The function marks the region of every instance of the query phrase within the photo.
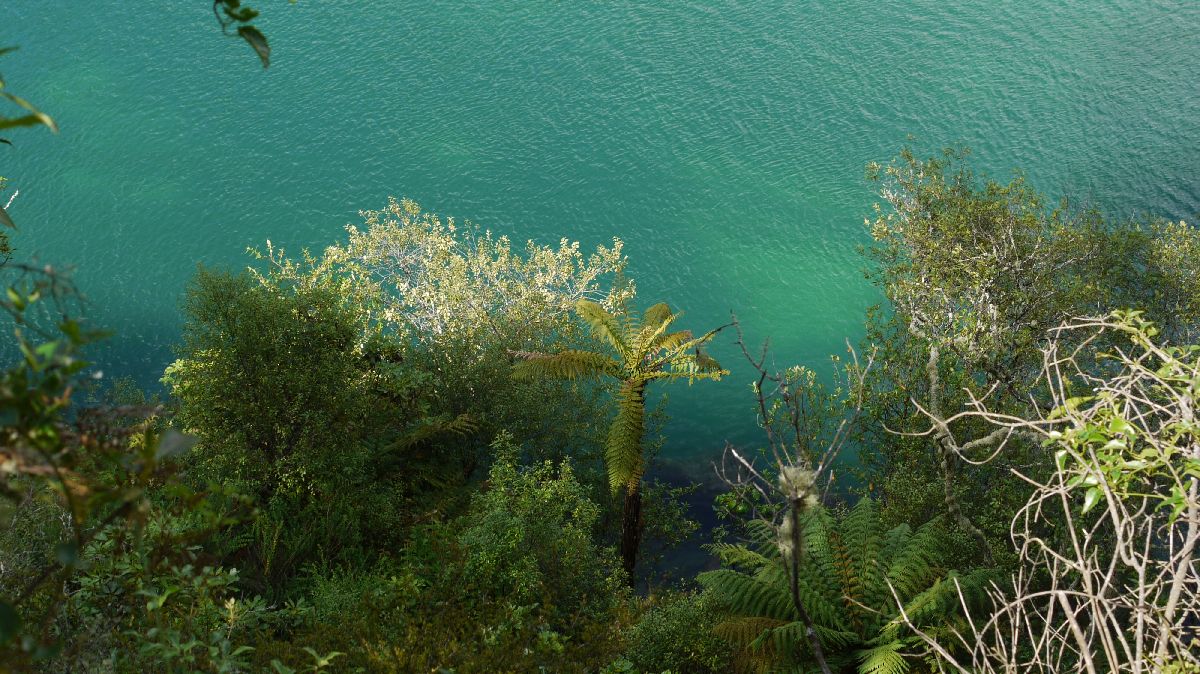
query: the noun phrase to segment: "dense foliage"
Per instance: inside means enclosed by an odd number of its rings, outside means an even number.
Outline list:
[[[1200,233],[1183,223],[1108,221],[1095,211],[1071,209],[1067,202],[1052,208],[1019,175],[1006,184],[974,176],[961,152],[947,151],[944,156],[923,161],[906,152],[888,165],[869,168],[884,200],[868,223],[874,242],[867,252],[876,263],[870,277],[884,292],[888,303],[869,314],[866,339],[886,366],[874,370],[867,389],[866,424],[861,442],[875,449],[865,455],[867,482],[880,491],[889,523],[916,522],[944,512],[955,520],[962,544],[965,559],[1011,561],[1008,543],[1009,519],[1024,500],[1025,485],[1010,473],[1016,466],[1037,475],[1054,469],[1046,451],[1024,436],[1011,437],[976,418],[955,417],[974,397],[987,397],[993,410],[1024,418],[1048,414],[1053,406],[1051,393],[1041,386],[1042,352],[1054,327],[1075,316],[1102,315],[1120,308],[1137,308],[1183,344],[1196,340],[1200,323],[1200,257],[1185,255],[1200,244]],[[998,451],[996,460],[974,465]]]
[[[715,632],[741,647],[738,664],[749,671],[774,671],[782,662],[796,671],[817,671],[805,634],[805,627],[790,596],[791,578],[783,558],[800,555],[796,583],[805,608],[812,617],[830,665],[841,670],[855,668],[862,674],[884,674],[907,671],[910,659],[924,659],[928,652],[919,638],[899,618],[901,608],[919,626],[940,629],[955,618],[959,608],[955,587],[962,587],[967,595],[978,594],[987,571],[981,571],[962,578],[944,566],[948,551],[940,520],[925,523],[913,532],[906,523],[885,531],[879,518],[877,504],[867,497],[838,519],[824,508],[809,509],[799,519],[801,550],[793,550],[788,526],[777,529],[760,520],[750,523],[751,544],[719,544],[714,550],[729,568],[703,573],[699,579],[730,612],[730,617],[716,626]]]
[[[675,327],[679,314],[663,303],[638,311],[620,240],[586,255],[576,243],[515,247],[504,237],[394,199],[322,253],[291,257],[268,243],[245,272],[199,269],[182,302],[186,321],[161,401],[104,380],[83,358],[96,339],[67,275],[6,259],[3,308],[13,337],[0,383],[0,672],[583,672],[673,674],[738,671],[902,672],[965,671],[1195,671],[1199,454],[1194,416],[1200,307],[1200,235],[1185,223],[1106,221],[1099,213],[1048,206],[1020,177],[1006,184],[975,178],[958,152],[923,161],[907,153],[872,170],[883,202],[869,222],[871,273],[887,301],[868,315],[865,355],[838,362],[838,384],[827,390],[809,366],[772,371],[737,338],[756,373],[746,407],[764,427],[762,448],[726,447],[728,483],[714,507],[731,521],[707,571],[652,592],[636,564],[645,530],[676,543],[694,529],[680,499],[692,490],[643,481],[655,458],[653,381],[718,379],[727,373],[703,351],[719,330],[699,335]],[[851,444],[858,453],[862,495],[831,487],[833,471],[846,472]],[[1042,640],[1005,639],[1015,627]]]

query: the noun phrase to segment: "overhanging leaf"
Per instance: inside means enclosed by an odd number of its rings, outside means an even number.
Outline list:
[[[240,26],[237,30],[237,34],[245,40],[254,50],[259,57],[265,69],[269,67],[270,51],[270,47],[264,34],[253,26]]]
[[[0,95],[31,113],[23,117],[13,119],[5,118],[0,118],[0,129],[21,126],[31,126],[39,124],[47,126],[52,132],[57,133],[58,129],[56,122],[48,115],[40,111],[27,101],[15,95],[0,91]]]

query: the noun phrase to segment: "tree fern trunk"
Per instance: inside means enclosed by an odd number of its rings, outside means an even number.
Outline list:
[[[620,550],[624,569],[631,587],[635,587],[635,578],[634,573],[636,565],[642,530],[640,481],[627,488],[623,508],[622,518]]]
[[[803,507],[801,499],[794,499],[790,504],[788,515],[790,519],[790,553],[785,557],[789,566],[790,588],[793,604],[805,628],[805,632],[810,644],[814,658],[823,674],[833,674],[824,655],[823,646],[820,637],[815,628],[815,624],[803,603],[799,590],[800,559],[804,544],[802,537],[802,526],[799,520],[799,515]]]

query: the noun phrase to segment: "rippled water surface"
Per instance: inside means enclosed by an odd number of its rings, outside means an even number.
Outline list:
[[[771,336],[778,362],[822,366],[847,338],[859,338],[864,308],[878,299],[861,275],[862,220],[872,200],[863,165],[893,156],[911,134],[923,152],[952,142],[970,145],[979,167],[1000,175],[1021,166],[1040,189],[1096,204],[1117,215],[1150,212],[1194,221],[1200,209],[1200,2],[1029,0],[1022,2],[728,1],[684,3],[491,1],[471,9],[460,3],[258,2],[275,59],[264,73],[245,44],[221,37],[203,0],[145,4],[131,15],[128,2],[5,0],[0,7],[0,39],[22,49],[1,62],[10,86],[58,118],[62,134],[18,130],[0,168],[22,192],[12,208],[23,252],[77,265],[79,282],[93,300],[93,317],[119,335],[102,359],[109,374],[133,374],[147,386],[159,378],[179,329],[178,301],[197,264],[243,267],[245,248],[269,240],[294,250],[336,242],[360,209],[379,208],[389,195],[408,196],[440,214],[469,219],[517,239],[578,239],[588,246],[623,238],[645,303],[664,299],[685,310],[687,326],[707,329],[737,311],[753,340]],[[705,466],[727,439],[752,444],[758,437],[747,393],[748,375],[727,339],[716,350],[735,372],[727,381],[672,392],[669,456]]]

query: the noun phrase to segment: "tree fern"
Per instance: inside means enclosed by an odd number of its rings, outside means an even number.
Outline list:
[[[902,674],[911,670],[922,651],[920,640],[900,621],[896,595],[915,624],[934,629],[952,624],[959,611],[955,578],[968,594],[981,588],[989,573],[977,572],[960,577],[940,567],[945,555],[937,519],[913,531],[906,525],[884,531],[876,504],[867,497],[839,519],[820,506],[799,515],[802,538],[797,588],[801,603],[813,622],[829,664],[867,674]],[[750,671],[810,671],[814,665],[805,627],[792,600],[789,573],[776,528],[765,521],[750,522],[746,544],[713,546],[726,568],[701,574],[699,579],[729,612],[732,618],[718,627],[718,633],[745,650],[740,661]]]
[[[639,489],[644,467],[642,441],[645,429],[645,388],[655,380],[698,379],[718,379],[727,373],[700,349],[718,332],[712,331],[697,339],[689,331],[668,332],[678,316],[663,302],[647,308],[639,320],[627,311],[612,313],[596,302],[579,299],[574,310],[589,326],[595,338],[612,349],[616,357],[602,353],[568,349],[558,353],[511,352],[518,361],[514,366],[514,376],[520,378],[542,377],[555,379],[610,378],[617,381],[616,412],[607,435],[605,455],[610,485],[614,493],[625,487],[626,493],[622,522],[621,546],[625,569],[632,580],[641,527],[641,498]]]

